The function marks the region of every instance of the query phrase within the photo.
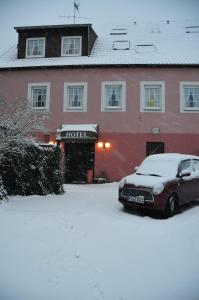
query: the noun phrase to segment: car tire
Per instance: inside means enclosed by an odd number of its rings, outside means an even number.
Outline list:
[[[176,209],[176,199],[175,195],[171,195],[168,199],[167,204],[165,210],[165,217],[168,218],[172,217],[175,213]]]
[[[125,210],[129,210],[130,208],[128,204],[123,204],[123,206]]]

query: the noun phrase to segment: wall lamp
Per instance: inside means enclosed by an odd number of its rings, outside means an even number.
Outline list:
[[[50,145],[56,145],[56,141],[52,140],[51,140],[47,143]]]
[[[100,148],[106,148],[107,149],[111,147],[111,144],[108,142],[104,142],[100,141],[97,143],[99,149]]]

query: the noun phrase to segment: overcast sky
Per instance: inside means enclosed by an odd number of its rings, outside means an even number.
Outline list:
[[[117,22],[140,20],[150,20],[155,22],[159,20],[173,19],[177,20],[186,19],[199,19],[199,0],[80,0],[80,7],[79,5],[80,16],[85,17],[81,19],[77,19],[77,23],[91,23],[98,34],[100,29],[100,24],[111,22]],[[60,15],[71,16],[73,15],[73,0],[0,0],[0,53],[4,52],[8,48],[17,42],[17,35],[13,27],[16,26],[40,25],[59,24],[66,24],[73,23],[73,19],[60,17]]]

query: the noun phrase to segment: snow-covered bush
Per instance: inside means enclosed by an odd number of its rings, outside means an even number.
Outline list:
[[[61,169],[60,165],[61,157],[61,151],[59,147],[45,147],[45,148],[33,143],[30,143],[25,146],[23,144],[23,151],[18,153],[13,154],[12,152],[8,152],[0,167],[0,173],[2,177],[4,185],[9,195],[29,195],[34,194],[45,195],[51,193],[59,194],[63,192],[63,181]]]
[[[0,202],[3,200],[5,200],[7,196],[7,193],[4,187],[3,182],[1,176],[0,179]]]
[[[28,106],[27,101],[21,101],[11,105],[0,106],[1,112],[4,108],[4,112],[0,114],[0,175],[2,178],[3,184],[9,196],[10,195],[26,195],[37,194],[44,195],[50,193],[54,193],[58,194],[63,192],[63,185],[62,174],[60,166],[61,154],[59,147],[40,147],[35,141],[32,134],[39,131],[44,130],[44,124],[45,114],[36,113]]]
[[[43,112],[34,112],[28,103],[27,99],[18,99],[12,103],[8,103],[5,99],[4,102],[0,102],[0,162],[4,157],[7,152],[12,153],[16,155],[23,152],[24,148],[28,144],[36,140],[33,136],[35,132],[36,133],[45,131],[45,119],[49,116]]]

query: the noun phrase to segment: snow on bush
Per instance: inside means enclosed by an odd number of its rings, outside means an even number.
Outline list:
[[[0,179],[0,203],[5,200],[6,200],[7,196],[7,193],[4,187],[3,182],[1,176]]]
[[[4,185],[9,195],[29,195],[34,194],[45,195],[51,193],[59,194],[63,192],[63,182],[61,168],[60,164],[61,158],[61,151],[59,147],[42,147],[36,144],[31,144],[23,145],[23,152],[15,154],[14,156],[12,152],[6,154],[6,158],[3,162],[0,167],[0,173],[3,179]]]
[[[49,193],[54,193],[58,194],[63,192],[63,183],[60,163],[61,159],[61,150],[57,147],[41,147],[35,143],[32,133],[44,130],[44,125],[45,113],[35,113],[27,103],[27,101],[18,101],[11,105],[0,105],[1,112],[0,117],[0,175],[2,178],[3,184],[9,196],[10,195],[27,195],[36,194],[45,195]]]

